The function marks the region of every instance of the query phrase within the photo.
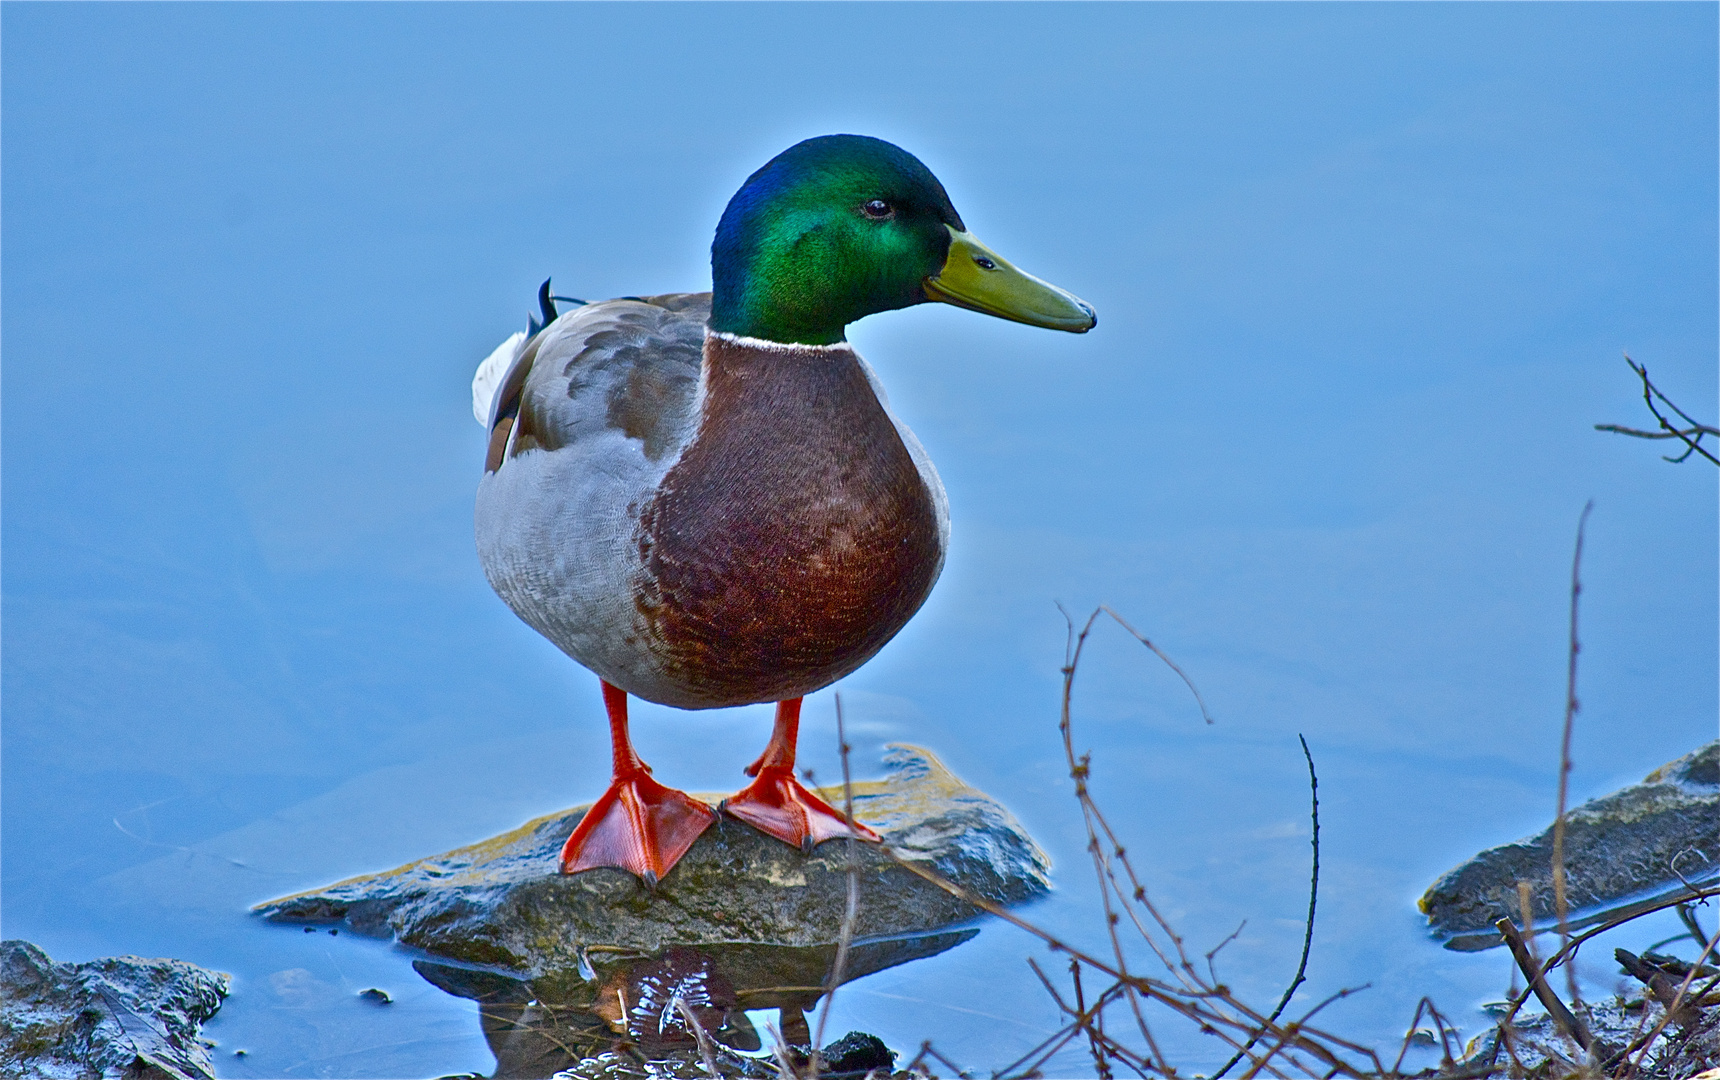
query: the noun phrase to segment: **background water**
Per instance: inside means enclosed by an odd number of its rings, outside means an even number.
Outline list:
[[[1716,12],[1714,6],[156,6],[4,6],[4,930],[69,961],[116,953],[178,956],[235,974],[235,994],[209,1029],[223,1076],[412,1076],[490,1067],[471,1004],[434,991],[384,944],[256,925],[247,904],[469,842],[597,794],[608,768],[597,683],[515,619],[484,585],[469,533],[483,435],[468,413],[471,369],[525,318],[539,280],[588,297],[706,287],[709,233],[747,173],[796,139],[837,130],[878,134],[922,156],[977,234],[1020,265],[1087,298],[1103,317],[1092,335],[1063,336],[934,306],[867,319],[851,334],[941,468],[953,501],[954,543],[940,588],[906,632],[842,686],[863,773],[886,741],[918,742],[1011,807],[1058,862],[1058,889],[1030,916],[1095,948],[1103,938],[1054,725],[1064,619],[1107,601],[1166,648],[1202,686],[1218,722],[1207,728],[1177,680],[1113,626],[1100,627],[1077,688],[1077,741],[1159,902],[1201,952],[1248,920],[1220,960],[1240,994],[1268,1006],[1295,968],[1307,880],[1305,733],[1321,770],[1323,887],[1306,1003],[1345,985],[1372,984],[1323,1018],[1364,1042],[1393,1043],[1424,993],[1473,1031],[1508,977],[1501,954],[1451,955],[1426,938],[1412,902],[1436,876],[1478,849],[1540,830],[1553,813],[1573,527],[1591,496],[1574,797],[1603,794],[1715,736],[1716,473],[1590,425],[1649,422],[1621,348],[1699,417],[1716,416]],[[860,982],[839,996],[833,1030],[871,1029],[910,1054],[924,1037],[974,1067],[999,1067],[1057,1025],[1055,1009],[1024,966],[1032,940],[990,924],[970,945]],[[768,708],[691,716],[643,706],[636,737],[661,778],[698,791],[735,787],[769,730]],[[804,760],[836,774],[829,691],[808,702]],[[1161,1034],[1186,1066],[1212,1065],[1218,1051],[1160,1017]],[[1585,973],[1602,990],[1618,979],[1598,952]],[[397,997],[386,1011],[353,996],[372,985]],[[1618,945],[1675,933],[1666,919]]]

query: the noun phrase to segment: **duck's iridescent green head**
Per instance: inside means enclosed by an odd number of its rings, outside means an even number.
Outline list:
[[[842,341],[845,325],[869,314],[937,300],[1036,325],[1082,332],[1096,324],[1091,308],[1069,294],[1018,271],[970,236],[937,178],[916,158],[890,143],[864,136],[836,135],[805,140],[783,152],[752,175],[730,201],[719,224],[712,250],[712,329],[780,342],[826,344]]]

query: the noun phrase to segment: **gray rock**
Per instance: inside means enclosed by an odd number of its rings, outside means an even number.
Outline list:
[[[1579,806],[1567,814],[1565,854],[1567,900],[1572,928],[1585,926],[1685,891],[1684,881],[1700,883],[1720,875],[1720,744],[1719,740],[1654,771],[1643,782]],[[1451,935],[1445,947],[1463,951],[1485,949],[1501,943],[1491,924],[1504,914],[1520,920],[1518,881],[1528,882],[1532,889],[1532,913],[1538,927],[1556,920],[1551,871],[1552,827],[1539,835],[1485,851],[1440,878],[1418,902],[1435,934]]]
[[[381,873],[264,903],[254,910],[272,922],[340,924],[360,933],[394,939],[436,957],[505,972],[515,979],[538,980],[591,970],[606,955],[655,956],[674,946],[751,945],[826,947],[837,939],[846,896],[848,842],[828,841],[808,855],[730,818],[709,829],[653,891],[625,871],[604,868],[564,877],[557,870],[559,849],[585,811],[583,807],[537,819],[501,836]],[[1049,860],[1008,812],[993,799],[965,785],[926,750],[898,745],[885,760],[892,770],[884,780],[854,783],[856,817],[877,829],[899,857],[922,864],[990,901],[1009,905],[1047,892]],[[873,844],[856,844],[861,889],[857,937],[884,940],[943,928],[975,916],[976,909],[910,872]],[[825,789],[822,796],[840,806],[841,789]]]
[[[0,944],[0,1073],[23,1080],[70,1080],[74,1078],[124,1078],[128,1080],[213,1080],[209,1048],[199,1039],[200,1025],[215,1013],[229,990],[230,977],[180,960],[110,957],[79,964],[56,964],[30,942],[13,939]]]

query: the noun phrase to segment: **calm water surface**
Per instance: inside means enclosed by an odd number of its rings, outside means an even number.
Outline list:
[[[1716,15],[1713,7],[92,7],[4,8],[4,923],[63,961],[120,953],[176,956],[234,974],[234,994],[209,1028],[221,1076],[421,1076],[492,1068],[473,1004],[436,991],[385,943],[258,924],[249,904],[468,843],[598,794],[609,762],[596,681],[515,620],[484,584],[469,538],[482,435],[467,411],[471,368],[522,321],[540,279],[589,297],[705,287],[709,233],[729,193],[768,156],[808,134],[859,130],[901,142],[937,171],[972,229],[1011,259],[1094,303],[1101,326],[1080,339],[928,308],[867,319],[852,334],[937,462],[952,496],[955,546],[935,597],[879,658],[840,685],[862,776],[892,741],[917,743],[1008,804],[1056,861],[1057,889],[1028,916],[1094,949],[1104,932],[1055,725],[1067,608],[1112,604],[1191,672],[1217,720],[1207,727],[1177,679],[1113,625],[1096,633],[1076,688],[1076,744],[1093,754],[1094,788],[1163,910],[1203,953],[1247,920],[1218,963],[1243,998],[1269,1008],[1295,968],[1305,910],[1309,830],[1301,733],[1320,767],[1322,889],[1305,1002],[1369,983],[1322,1017],[1354,1039],[1392,1046],[1424,994],[1473,1032],[1509,977],[1500,954],[1452,955],[1425,937],[1414,898],[1473,851],[1541,830],[1554,808],[1573,526],[1591,497],[1574,796],[1602,795],[1715,736],[1716,477],[1590,425],[1648,422],[1619,352],[1628,348],[1685,407],[1712,420],[1716,393]],[[845,988],[830,1022],[989,1070],[1055,1029],[1058,1014],[1023,962],[1045,951],[1022,932],[987,922],[972,942]],[[696,791],[737,788],[770,729],[767,707],[694,715],[641,706],[636,738],[661,779]],[[838,775],[831,691],[808,700],[802,754],[822,779]],[[1163,1015],[1153,1020],[1176,1061],[1210,1068],[1219,1051]],[[1620,935],[1633,949],[1677,930],[1667,918]],[[1619,982],[1600,951],[1583,971],[1593,993]]]

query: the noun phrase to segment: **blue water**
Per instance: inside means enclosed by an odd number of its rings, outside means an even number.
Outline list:
[[[1309,979],[1297,1002],[1371,983],[1321,1016],[1335,1031],[1392,1047],[1424,993],[1473,1034],[1509,976],[1501,954],[1452,955],[1427,938],[1412,903],[1435,877],[1479,849],[1541,830],[1554,812],[1574,524],[1590,498],[1573,797],[1602,795],[1716,735],[1716,474],[1591,425],[1650,423],[1622,349],[1699,418],[1716,417],[1716,11],[1706,6],[603,7],[5,5],[3,28],[4,380],[3,930],[68,961],[118,953],[176,956],[235,974],[234,994],[209,1028],[220,1076],[419,1076],[491,1068],[472,1004],[432,989],[386,944],[258,925],[248,904],[461,845],[596,795],[609,762],[595,680],[518,622],[485,587],[469,535],[482,438],[467,404],[472,367],[524,319],[539,280],[594,297],[705,286],[709,232],[732,189],[773,153],[808,134],[856,130],[899,141],[937,171],[972,230],[1010,259],[1095,304],[1100,328],[1075,338],[932,307],[874,317],[851,332],[939,466],[951,495],[955,537],[943,582],[914,623],[841,689],[862,775],[890,741],[919,743],[1011,807],[1057,863],[1057,891],[1027,915],[1094,949],[1104,935],[1055,724],[1064,617],[1108,602],[1166,649],[1201,686],[1217,722],[1206,727],[1179,681],[1115,626],[1093,638],[1076,691],[1076,742],[1157,903],[1202,953],[1246,921],[1219,971],[1247,1000],[1269,1008],[1295,968],[1306,902],[1308,835],[1303,733],[1320,768],[1322,888]],[[1002,1066],[1058,1026],[1056,1009],[1023,963],[1044,950],[1020,931],[989,922],[970,944],[863,980],[839,993],[831,1030],[869,1029],[911,1055],[923,1039],[980,1070]],[[770,728],[766,707],[695,716],[640,706],[635,733],[659,778],[696,791],[737,787]],[[831,692],[808,700],[802,755],[823,779],[837,775]],[[1631,928],[1584,962],[1591,993],[1619,982],[1604,954],[1677,932],[1668,917]],[[1163,1045],[1189,1069],[1216,1064],[1221,1052],[1164,1015],[1152,1016]]]

